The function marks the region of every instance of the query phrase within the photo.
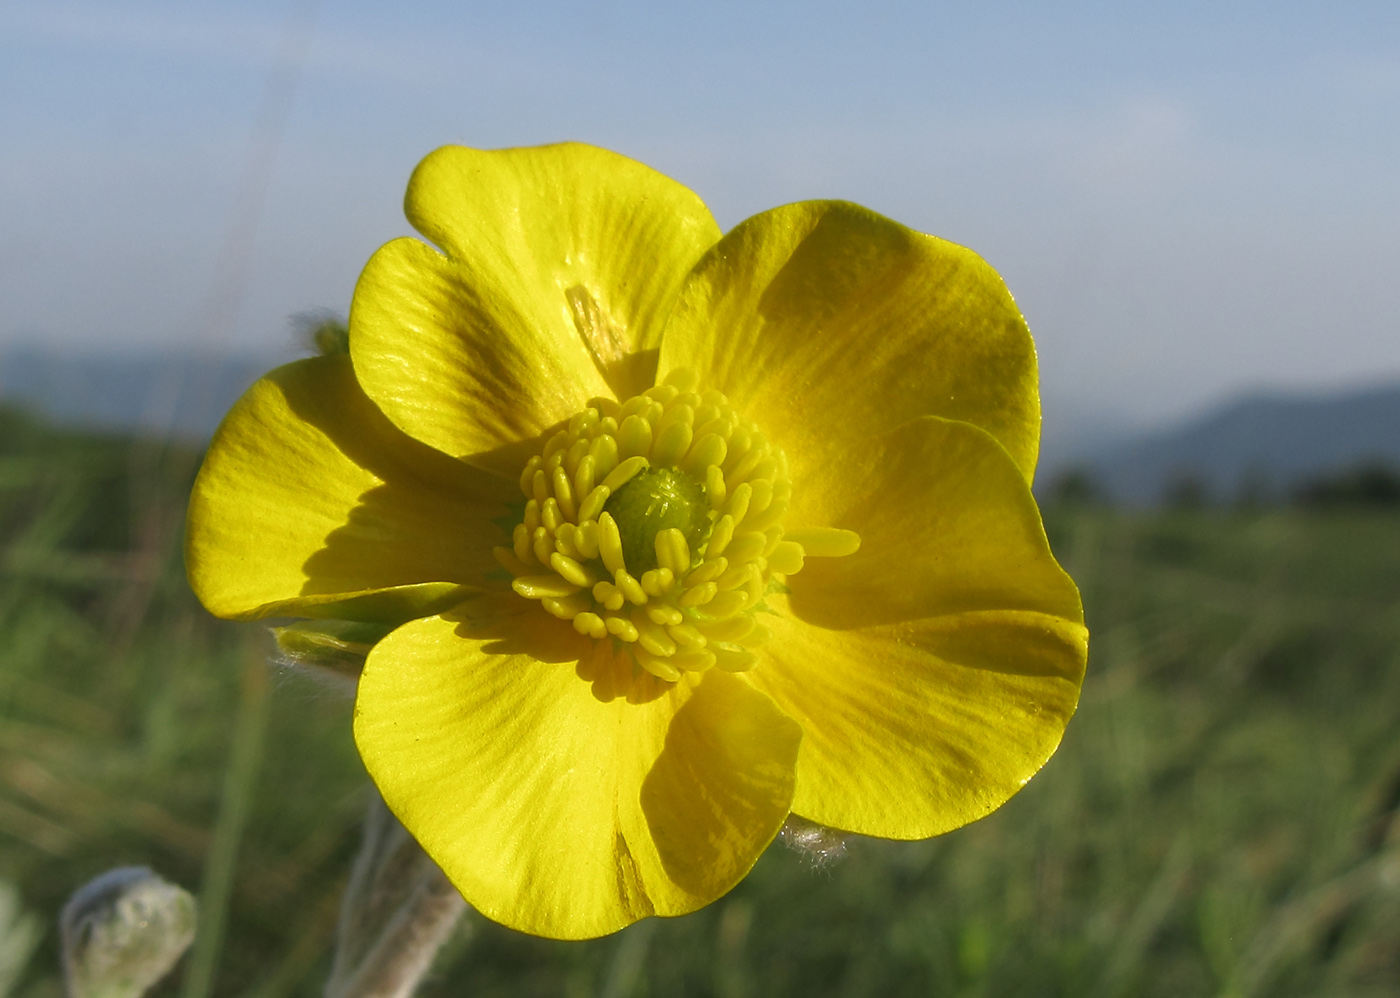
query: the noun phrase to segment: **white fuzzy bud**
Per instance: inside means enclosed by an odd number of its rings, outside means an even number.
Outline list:
[[[166,881],[145,867],[127,867],[110,870],[76,891],[62,910],[59,923],[65,979],[69,998],[138,998],[169,972],[194,939],[197,903],[187,891]]]
[[[843,858],[846,852],[846,835],[830,828],[811,822],[791,814],[780,832],[780,840],[784,845],[803,856],[812,867],[823,868]]]

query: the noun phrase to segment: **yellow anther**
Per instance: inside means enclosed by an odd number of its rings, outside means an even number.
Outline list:
[[[750,445],[750,435],[742,429],[737,429],[728,436],[728,455],[722,467],[727,475],[731,473],[733,468],[740,462],[749,449]]]
[[[612,583],[605,581],[599,581],[592,589],[594,599],[608,610],[616,611],[622,608],[626,600],[625,594]]]
[[[512,581],[512,587],[516,593],[528,599],[558,598],[567,596],[577,591],[579,587],[554,574],[544,575],[522,576]]]
[[[516,556],[523,564],[529,564],[536,561],[532,548],[532,538],[530,530],[525,523],[516,524],[512,534],[513,548]]]
[[[719,591],[729,591],[744,585],[757,568],[753,563],[745,561],[735,563],[716,580],[716,586]]]
[[[543,526],[551,533],[555,533],[564,520],[558,501],[551,495],[541,503],[541,518]]]
[[[658,567],[670,570],[673,576],[681,576],[689,571],[691,560],[690,550],[684,534],[677,528],[667,528],[658,532],[654,540],[654,545]]]
[[[676,644],[662,626],[644,616],[632,618],[638,632],[638,642],[642,647],[656,655],[667,656],[674,654],[676,650]]]
[[[569,423],[569,434],[573,437],[579,437],[587,434],[590,428],[597,425],[600,417],[600,411],[593,406],[591,399],[588,407],[571,417]]]
[[[725,557],[722,556],[708,560],[688,573],[684,580],[684,586],[689,587],[717,579],[727,570],[728,561]]]
[[[693,392],[697,387],[699,378],[694,369],[687,367],[678,367],[671,370],[663,380],[663,385],[672,386],[679,392]]]
[[[804,561],[804,548],[799,544],[789,540],[784,540],[778,544],[768,559],[770,570],[785,575],[797,573],[802,569]]]
[[[707,649],[688,649],[674,653],[668,660],[675,666],[686,672],[702,672],[716,665],[716,656]]]
[[[726,473],[730,478],[741,481],[747,480],[761,461],[767,456],[767,445],[761,433],[756,432],[752,434],[750,446],[743,456],[732,469],[726,469]]]
[[[686,453],[691,444],[693,431],[687,422],[677,420],[663,424],[658,433],[652,451],[652,460],[657,466],[666,467],[676,465]]]
[[[817,527],[785,531],[786,539],[801,544],[807,557],[842,557],[854,554],[860,549],[860,536],[853,531],[836,528]]]
[[[710,540],[706,548],[706,558],[713,558],[725,553],[733,535],[735,523],[733,516],[726,514],[717,521],[713,529]]]
[[[532,480],[532,496],[537,503],[542,505],[549,496],[549,481],[545,472],[542,468],[535,471]]]
[[[722,464],[727,451],[724,440],[718,435],[712,432],[697,438],[682,462],[682,469],[695,476],[705,475],[709,466]],[[722,474],[717,467],[715,472],[721,475],[722,481]],[[707,488],[709,483],[707,478]]]
[[[531,498],[526,504],[524,513],[523,522],[532,536],[536,528],[541,526],[539,502]]]
[[[693,648],[703,648],[708,643],[706,638],[694,625],[678,622],[667,626],[668,634],[680,645]]]
[[[605,477],[618,465],[619,457],[616,439],[612,434],[605,434],[594,438],[590,445],[589,454],[594,458],[595,466],[594,471],[595,477]]]
[[[755,514],[751,509],[745,520],[745,526],[752,530],[764,530],[783,521],[789,505],[788,499],[775,499],[761,513]]]
[[[614,576],[614,583],[628,601],[640,606],[648,602],[648,595],[641,585],[639,581],[623,570],[619,570]]]
[[[550,566],[562,577],[576,586],[590,588],[598,580],[574,559],[556,552],[550,557]]]
[[[747,477],[749,481],[770,480],[777,471],[777,463],[771,455],[760,460],[748,473]]]
[[[711,641],[728,642],[735,642],[745,637],[756,626],[752,615],[737,614],[716,620],[698,619],[693,626]]]
[[[618,427],[618,413],[621,409],[614,402],[613,407],[613,411],[603,417],[597,429],[597,435],[606,435],[615,438]]]
[[[579,461],[574,472],[573,485],[574,494],[576,498],[587,498],[595,486],[595,461],[591,454],[585,453]],[[579,519],[590,519],[580,515]]]
[[[667,405],[663,415],[655,425],[658,432],[677,422],[682,422],[693,428],[694,408],[687,402],[687,398],[693,398],[693,396],[683,396],[678,396]]]
[[[555,536],[555,548],[558,553],[577,560],[578,552],[574,540],[576,529],[575,524],[566,522],[561,525]]]
[[[597,639],[604,637],[607,633],[607,629],[602,617],[592,612],[586,611],[574,616],[573,625],[577,633]]]
[[[688,608],[702,606],[712,601],[718,592],[718,588],[714,582],[706,582],[686,590],[679,599],[680,605]]]
[[[568,451],[563,463],[564,468],[568,475],[572,476],[576,474],[580,462],[588,455],[590,440],[586,438],[580,438],[575,441]],[[580,495],[585,494],[580,491]]]
[[[711,434],[716,435],[726,442],[726,453],[729,447],[728,442],[732,435],[734,428],[730,420],[721,415],[709,419],[703,418],[702,413],[697,413],[695,428],[695,434],[698,439]]]
[[[669,568],[660,568],[647,571],[640,579],[641,588],[651,596],[660,597],[669,592],[674,583],[674,576]]]
[[[556,432],[547,443],[543,452],[543,461],[547,464],[553,455],[566,447],[570,439],[570,432],[566,429]]]
[[[636,456],[645,456],[650,452],[652,440],[652,426],[644,416],[634,415],[627,417],[621,424],[618,434],[618,446],[620,455],[626,458]]]
[[[763,554],[769,539],[767,535],[761,532],[745,532],[734,537],[726,549],[726,555],[732,563],[737,564],[751,560]]]
[[[749,578],[742,589],[734,592],[743,592],[747,595],[746,607],[755,607],[762,599],[766,585],[766,580],[764,574],[756,571]]]
[[[603,512],[598,519],[598,539],[600,555],[608,571],[614,573],[625,571],[625,565],[620,534],[616,523],[609,513]]]
[[[599,556],[598,531],[597,521],[592,520],[584,520],[573,533],[573,542],[583,560],[593,560]]]
[[[664,382],[646,390],[643,394],[653,401],[664,404],[674,399],[681,392],[677,386]]]
[[[757,654],[745,648],[713,643],[706,649],[714,655],[716,667],[728,672],[742,672],[751,669],[757,660]]]
[[[551,597],[544,597],[541,601],[543,608],[555,617],[566,620],[571,620],[578,614],[587,610],[592,605],[587,593],[575,593],[561,598]]]
[[[561,467],[553,469],[552,482],[555,501],[564,520],[572,520],[576,514],[573,491],[565,468]]]
[[[744,482],[734,489],[727,507],[727,512],[732,518],[736,526],[740,524],[746,515],[749,505],[753,490],[751,484]]]
[[[588,492],[586,497],[580,506],[578,512],[579,521],[582,522],[597,519],[611,494],[611,489],[606,485],[598,485]]]
[[[542,565],[548,565],[550,556],[554,553],[553,536],[543,525],[535,529],[532,540],[532,552],[538,562]]]
[[[643,647],[637,647],[632,651],[638,663],[647,671],[658,678],[673,683],[681,678],[681,671],[669,662],[669,658],[653,655]]]
[[[673,606],[662,604],[647,607],[646,615],[657,624],[665,626],[678,625],[683,621],[683,614]]]
[[[704,612],[712,618],[721,618],[728,617],[744,609],[748,603],[748,594],[742,590],[732,590],[725,592],[721,592],[705,606]]]
[[[705,492],[711,509],[718,510],[724,506],[727,494],[727,486],[721,469],[717,466],[712,464],[705,469]]]
[[[616,492],[619,488],[640,472],[648,467],[649,463],[646,457],[639,455],[634,455],[623,461],[607,475],[602,484],[612,492]]]
[[[530,458],[520,476],[520,489],[527,499],[533,497],[533,479],[535,471],[539,470],[543,462],[543,458],[539,454]]]
[[[517,577],[529,574],[532,570],[525,565],[515,554],[511,548],[500,546],[492,548],[493,555],[502,568]]]
[[[645,395],[638,395],[628,399],[622,405],[616,416],[619,426],[628,418],[634,415],[645,414],[653,400]]]
[[[773,491],[772,482],[766,478],[754,478],[748,482],[751,492],[747,515],[752,516],[767,509],[773,498]]]
[[[588,400],[588,406],[597,410],[603,420],[615,415],[619,408],[619,403],[614,399],[610,397],[595,397]]]
[[[605,622],[608,632],[627,642],[636,642],[639,635],[636,626],[627,618],[615,616],[607,616]]]

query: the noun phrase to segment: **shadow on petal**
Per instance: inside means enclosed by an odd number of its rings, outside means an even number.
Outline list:
[[[465,601],[439,615],[443,620],[456,624],[454,634],[478,644],[482,653],[501,656],[527,656],[538,661],[554,664],[575,662],[587,654],[591,640],[578,634],[566,623],[548,615],[536,604],[508,591],[493,591]]]
[[[801,728],[768,698],[743,681],[726,673],[710,672],[670,722],[663,749],[641,785],[641,805],[666,873],[683,890],[710,900],[722,895],[747,873],[787,819],[794,790],[797,753],[802,736]]]

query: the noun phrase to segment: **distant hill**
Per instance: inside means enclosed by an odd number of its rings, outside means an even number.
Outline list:
[[[1135,504],[1155,504],[1177,489],[1193,489],[1207,499],[1233,499],[1246,493],[1263,500],[1288,496],[1306,481],[1367,462],[1400,465],[1400,383],[1382,387],[1326,396],[1273,394],[1250,397],[1224,405],[1182,425],[1101,447],[1078,463],[1110,498]]]
[[[230,406],[258,377],[287,358],[245,355],[224,357],[174,352],[63,354],[23,346],[0,352],[0,401],[28,408],[60,423],[95,429],[138,430],[199,443],[209,438]]]
[[[1208,499],[1236,499],[1244,489],[1262,499],[1289,497],[1305,481],[1374,460],[1400,467],[1400,388],[1400,384],[1332,395],[1261,394],[1229,403],[1176,427],[1110,440],[1098,422],[1074,413],[1047,426],[1036,490],[1044,496],[1055,489],[1057,480],[1070,468],[1080,468],[1109,499],[1141,505],[1158,503],[1172,490],[1188,485]],[[137,430],[195,443],[207,441],[230,406],[254,380],[289,357],[242,355],[218,357],[192,353],[163,352],[69,355],[29,347],[0,350],[0,402],[22,405],[59,423],[97,429]]]

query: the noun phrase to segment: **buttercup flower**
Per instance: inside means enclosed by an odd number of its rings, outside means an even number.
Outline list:
[[[364,762],[388,804],[471,903],[489,917],[531,933],[575,939],[608,933],[648,915],[681,915],[716,899],[743,877],[791,814],[844,831],[904,840],[938,835],[988,814],[1018,790],[1052,754],[1077,701],[1087,650],[1078,592],[1051,556],[1029,487],[1039,442],[1035,352],[1023,319],[995,272],[973,253],[844,202],[797,203],[755,216],[724,235],[691,191],[631,160],[582,144],[487,152],[444,147],[418,166],[405,199],[408,218],[428,241],[396,239],[373,256],[355,288],[348,353],[299,361],[268,374],[232,410],[212,444],[191,498],[187,550],[190,581],[207,607],[221,617],[315,617],[291,637],[329,649],[370,649],[358,682],[354,732]]]

